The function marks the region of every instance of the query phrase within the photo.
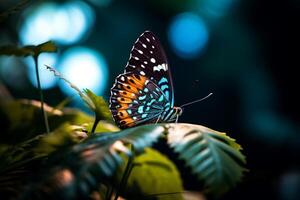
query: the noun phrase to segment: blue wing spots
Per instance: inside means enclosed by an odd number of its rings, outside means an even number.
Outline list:
[[[143,110],[144,106],[139,106],[138,111],[138,113],[142,114],[144,111]]]
[[[168,80],[164,77],[157,83],[159,84],[166,83],[164,82],[168,83]]]
[[[140,117],[145,118],[147,117],[147,114],[144,114]]]
[[[169,91],[165,91],[164,94],[165,92],[166,97],[169,97]]]
[[[169,102],[166,104],[165,105],[166,110],[170,109],[170,104]]]
[[[149,105],[146,109],[146,111],[149,111],[150,109]]]
[[[164,100],[164,97],[165,96],[161,95],[158,101],[161,102]]]
[[[141,96],[137,99],[142,100],[146,99],[146,95],[142,96]]]
[[[163,85],[162,84],[161,89],[163,92],[164,90],[169,88],[168,85]]]
[[[151,101],[147,103],[147,106],[153,105],[151,104],[156,101],[155,100],[155,99],[152,99]]]
[[[129,109],[128,108],[127,112],[130,116],[132,113],[133,112]]]
[[[146,88],[145,87],[144,92],[148,93],[146,92],[149,92],[149,90],[150,89]]]

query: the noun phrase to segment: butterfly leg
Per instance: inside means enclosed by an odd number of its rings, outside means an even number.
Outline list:
[[[176,115],[176,119],[175,123],[177,123],[179,118],[179,114]]]
[[[159,115],[159,116],[155,123],[156,125],[158,123],[161,117],[161,115]]]

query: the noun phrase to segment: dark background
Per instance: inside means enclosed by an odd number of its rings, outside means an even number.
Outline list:
[[[182,1],[178,0],[152,1],[148,0],[144,1],[134,0],[126,1],[116,0],[96,1],[83,1],[94,11],[94,22],[79,39],[71,43],[57,42],[60,48],[58,57],[68,49],[77,46],[85,46],[101,53],[107,63],[109,76],[99,81],[99,85],[106,81],[106,89],[97,93],[109,99],[109,90],[118,74],[122,72],[127,61],[132,44],[144,30],[151,30],[159,37],[168,57],[172,72],[175,92],[175,104],[179,105],[202,97],[213,91],[213,96],[203,102],[186,107],[180,121],[199,124],[224,132],[236,139],[243,147],[243,152],[247,157],[247,166],[250,171],[246,175],[242,183],[225,195],[221,199],[272,199],[293,200],[300,199],[300,159],[299,94],[299,76],[298,72],[299,62],[299,39],[300,2],[295,0],[273,1],[250,0],[246,1],[230,0],[194,0]],[[172,45],[169,39],[170,25],[179,14],[187,12],[200,17],[205,24],[208,32],[208,40],[202,48],[191,56],[180,54]],[[8,62],[5,57],[0,57],[0,70],[1,81],[8,89],[14,97],[39,99],[37,89],[29,82],[27,65],[22,59],[10,58],[16,60]],[[18,44],[22,46],[20,28],[29,15],[27,9],[37,9],[45,3],[51,1],[29,1],[25,8],[8,17],[0,25],[0,44]],[[56,86],[44,90],[46,101],[51,105],[56,105],[66,97],[61,87]],[[183,171],[183,175],[187,189],[196,189],[198,184],[187,172]],[[21,1],[0,0],[0,10],[5,11]],[[187,30],[182,29],[177,34],[193,33],[193,29],[187,25]],[[18,66],[9,66],[10,72],[5,71],[6,65],[13,62]],[[70,1],[52,1],[61,6]],[[75,100],[70,106],[83,106]],[[12,77],[7,78],[8,74]]]

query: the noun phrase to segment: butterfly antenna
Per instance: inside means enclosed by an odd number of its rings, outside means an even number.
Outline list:
[[[180,106],[181,108],[195,103],[202,101],[210,97],[213,93],[209,93],[208,95],[200,99],[187,103]]]

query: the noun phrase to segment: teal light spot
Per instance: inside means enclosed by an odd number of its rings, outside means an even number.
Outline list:
[[[138,111],[138,113],[142,114],[143,112],[143,107],[145,106],[139,106]]]
[[[149,90],[150,89],[146,88],[145,87],[144,92],[149,92]]]
[[[145,118],[147,117],[147,114],[144,114],[140,117]]]
[[[169,81],[165,78],[163,78],[157,83],[160,84],[166,82],[167,82]]]
[[[159,88],[156,88],[156,91],[159,92],[160,91]]]
[[[130,116],[132,113],[132,111],[131,110],[127,110],[127,112]]]
[[[146,109],[146,111],[149,111],[150,109],[149,105]]]
[[[146,99],[146,95],[142,96],[141,96],[137,99],[142,100]]]
[[[164,96],[162,94],[159,99],[159,102],[162,102],[164,98]]]

